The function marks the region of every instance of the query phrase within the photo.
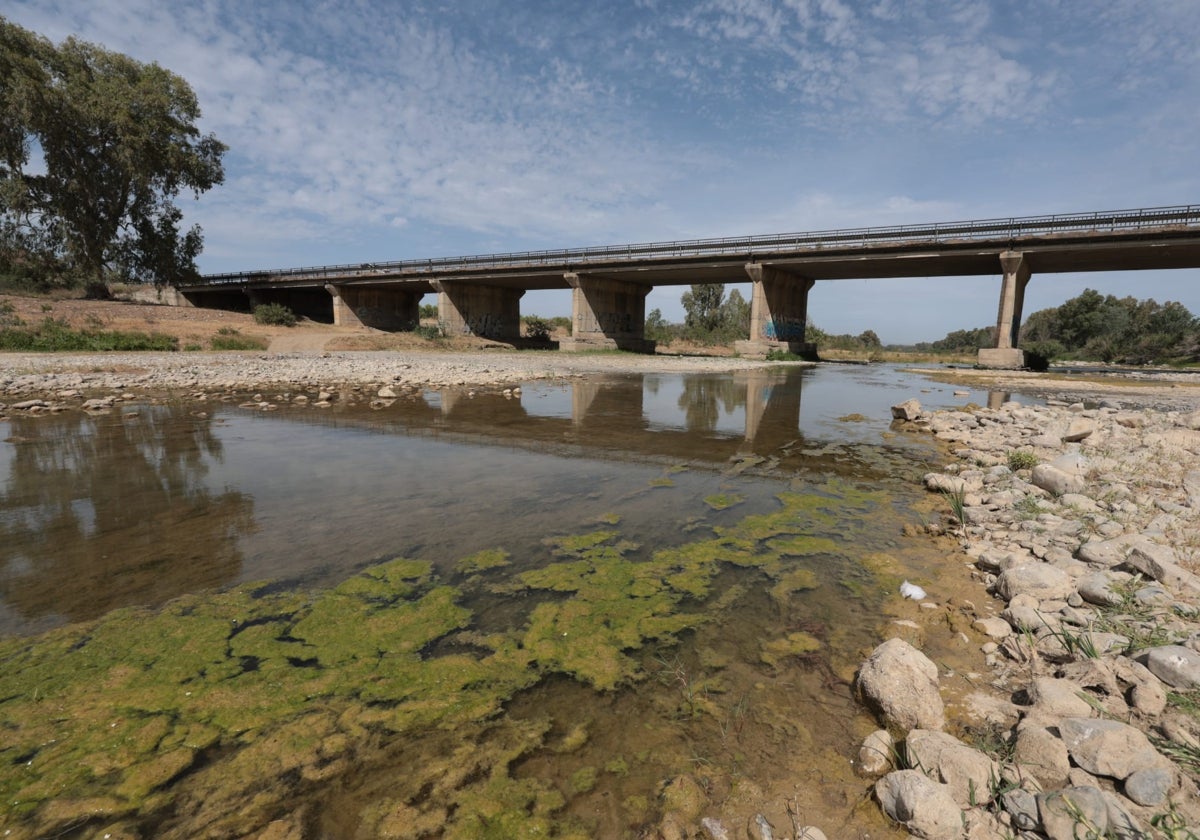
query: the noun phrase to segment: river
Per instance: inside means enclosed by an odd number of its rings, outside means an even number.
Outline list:
[[[0,715],[11,736],[0,749],[0,826],[18,833],[111,836],[446,837],[634,837],[713,814],[735,822],[760,811],[782,830],[788,805],[833,837],[898,837],[862,799],[869,787],[850,766],[856,745],[875,726],[850,696],[853,672],[893,614],[899,580],[935,581],[944,556],[930,541],[902,538],[902,527],[942,515],[915,480],[940,459],[930,438],[892,427],[889,406],[915,396],[928,408],[987,402],[986,392],[959,393],[888,366],[820,366],[706,375],[651,374],[527,384],[516,393],[429,391],[379,403],[318,408],[290,393],[276,412],[219,401],[146,401],[106,413],[13,417],[0,428]]]

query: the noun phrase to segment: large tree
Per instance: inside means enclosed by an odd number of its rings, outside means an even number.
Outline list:
[[[200,228],[181,231],[182,213],[173,201],[183,189],[190,189],[197,196],[224,180],[221,158],[227,148],[211,134],[202,135],[196,125],[201,113],[194,93],[186,81],[155,63],[147,64],[72,37],[57,45],[0,17],[0,229],[9,250],[51,246],[95,290],[101,290],[111,272],[125,278],[162,284],[177,282],[195,274],[195,259],[203,245]]]
[[[681,302],[685,312],[685,327],[706,332],[711,332],[719,326],[721,321],[721,306],[724,293],[724,284],[693,284],[688,292],[682,295]]]

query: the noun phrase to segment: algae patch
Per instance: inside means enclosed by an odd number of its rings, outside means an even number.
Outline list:
[[[379,777],[380,795],[354,800],[360,834],[381,836],[414,826],[438,827],[447,836],[522,835],[585,836],[588,832],[562,813],[567,800],[629,771],[626,763],[599,761],[561,781],[513,777],[512,764],[534,753],[566,754],[584,746],[587,728],[571,729],[558,745],[545,743],[550,721],[510,721],[504,710],[513,696],[552,675],[565,675],[604,693],[645,680],[653,646],[671,645],[748,596],[748,576],[782,608],[820,583],[808,560],[847,557],[848,540],[831,538],[840,508],[869,506],[867,498],[831,484],[819,493],[780,493],[776,510],[713,530],[709,537],[671,548],[646,551],[612,527],[546,539],[545,565],[516,572],[503,549],[480,552],[457,562],[453,571],[481,595],[519,596],[511,625],[482,633],[461,589],[439,579],[428,561],[401,558],[376,565],[325,592],[282,592],[263,584],[178,599],[160,610],[122,609],[89,623],[0,643],[0,711],[5,732],[0,757],[0,826],[43,835],[116,821],[164,836],[241,835],[315,807],[353,778]],[[793,632],[761,643],[761,663],[777,668],[821,649],[814,636]],[[685,683],[687,708],[706,714],[721,681]],[[403,745],[402,774],[386,744]],[[648,800],[630,792],[631,804]]]
[[[744,498],[737,494],[729,494],[724,493],[707,496],[704,501],[712,510],[719,511],[727,509],[743,502]]]

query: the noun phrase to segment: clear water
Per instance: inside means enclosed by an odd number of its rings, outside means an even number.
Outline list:
[[[460,579],[454,563],[473,553],[502,547],[512,560],[507,579],[552,562],[547,537],[585,533],[612,522],[638,561],[665,547],[682,546],[779,507],[779,493],[827,494],[855,488],[839,520],[812,533],[843,545],[836,556],[808,558],[818,585],[782,606],[765,595],[772,582],[756,570],[725,568],[714,589],[727,595],[719,618],[665,646],[640,650],[641,679],[606,692],[565,676],[547,676],[506,704],[502,723],[543,718],[556,736],[583,724],[590,736],[578,749],[527,751],[508,768],[516,778],[536,778],[563,791],[563,812],[594,836],[636,836],[661,817],[663,783],[682,775],[698,780],[710,805],[727,813],[794,796],[832,836],[888,836],[876,818],[856,806],[864,784],[848,769],[852,745],[872,727],[848,694],[854,661],[875,642],[887,594],[870,565],[885,555],[901,569],[929,568],[938,561],[897,536],[923,497],[914,480],[938,457],[929,438],[891,429],[890,405],[914,396],[931,407],[987,402],[987,393],[963,395],[887,366],[830,366],[706,376],[655,375],[527,384],[515,399],[494,393],[428,392],[373,409],[347,395],[328,409],[292,404],[267,413],[218,402],[147,403],[92,417],[74,413],[9,419],[0,430],[0,636],[36,637],[54,627],[101,618],[118,607],[158,607],[182,596],[264,581],[271,588],[322,591],[385,559],[405,557],[428,561],[450,583]],[[361,749],[335,788],[325,787],[309,823],[329,837],[369,836],[381,829],[364,815],[394,790],[413,754],[445,749],[425,738],[402,759],[396,744]],[[478,630],[517,627],[529,619],[529,600],[494,584],[464,595]],[[821,654],[764,665],[762,641],[800,631],[821,639]],[[724,511],[705,501],[719,495],[741,500]]]

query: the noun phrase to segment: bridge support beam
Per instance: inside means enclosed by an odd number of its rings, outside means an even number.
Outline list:
[[[735,342],[735,349],[744,356],[764,356],[772,350],[780,350],[811,358],[816,356],[816,346],[805,342],[808,294],[815,282],[812,278],[793,275],[775,268],[756,263],[745,264],[745,270],[752,283],[750,337],[748,341]]]
[[[524,294],[524,290],[434,279],[431,284],[438,293],[438,311],[439,327],[446,336],[467,335],[515,343],[520,339],[520,299]]]
[[[390,288],[326,284],[325,288],[331,297],[333,306],[333,323],[337,326],[358,326],[394,332],[413,330],[419,322],[419,303],[422,293]]]
[[[560,349],[569,350],[602,349],[618,349],[652,354],[657,343],[645,339],[645,299],[651,287],[611,279],[591,277],[569,272],[563,276],[572,289],[572,337],[560,341]]]
[[[995,348],[984,348],[979,351],[978,362],[981,367],[1011,369],[1024,367],[1024,354],[1018,346],[1025,290],[1031,276],[1030,266],[1023,252],[1007,251],[1000,254],[999,258],[1003,274],[997,320]]]

